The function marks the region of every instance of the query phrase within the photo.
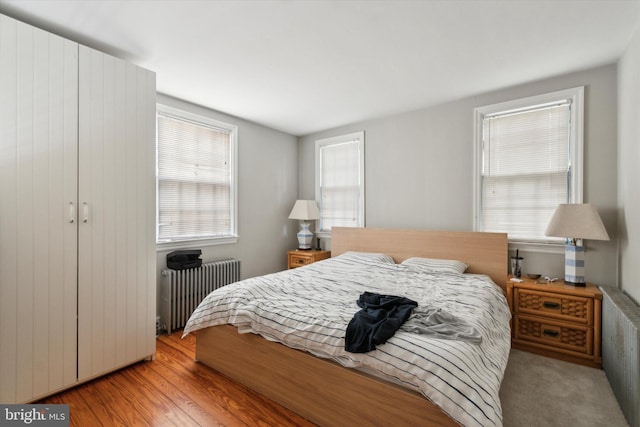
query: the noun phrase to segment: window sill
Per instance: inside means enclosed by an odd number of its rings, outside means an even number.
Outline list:
[[[508,245],[508,249],[511,251],[519,250],[522,251],[538,253],[564,254],[565,248],[564,243],[558,242],[551,243],[543,242],[520,241],[516,240],[509,240]]]
[[[238,243],[239,236],[230,236],[226,237],[194,240],[188,240],[165,242],[160,242],[156,243],[156,251],[161,252],[170,250],[185,249],[196,249],[204,247]]]
[[[319,231],[314,233],[314,237],[316,238],[329,239],[331,238],[331,231]]]

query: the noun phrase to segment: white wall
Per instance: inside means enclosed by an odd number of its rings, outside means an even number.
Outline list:
[[[158,95],[158,102],[238,126],[238,228],[239,238],[238,243],[206,247],[202,247],[204,262],[233,257],[241,260],[241,275],[242,279],[286,269],[287,263],[287,251],[297,247],[298,222],[287,219],[298,193],[297,144],[296,137],[235,117],[201,107],[163,95]],[[161,277],[160,271],[166,268],[166,255],[169,251],[157,251],[158,283],[159,290]]]
[[[619,139],[618,170],[618,189],[619,211],[618,227],[620,262],[620,288],[632,297],[636,302],[640,302],[640,155],[640,27],[636,32],[626,52],[619,63],[618,79],[619,91],[619,115],[618,119]]]
[[[617,200],[616,65],[610,65],[484,94],[429,108],[389,117],[359,123],[300,137],[299,160],[300,198],[314,198],[314,140],[360,130],[365,130],[366,206],[366,225],[370,227],[386,227],[465,230],[473,230],[473,115],[475,107],[578,86],[585,86],[585,160],[584,201],[595,204],[611,237],[611,242],[587,241],[587,280],[601,284],[616,285],[617,259],[617,221],[616,208]],[[525,261],[524,271],[559,277],[564,277],[564,254],[524,253]]]

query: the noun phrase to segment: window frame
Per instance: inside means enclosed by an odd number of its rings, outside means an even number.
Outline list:
[[[322,217],[322,208],[320,186],[321,175],[321,147],[328,146],[351,142],[357,140],[359,148],[359,171],[360,189],[358,201],[359,210],[359,214],[357,222],[358,227],[365,227],[365,135],[364,130],[352,133],[321,139],[315,141],[315,198],[319,208],[321,217]],[[327,238],[331,237],[331,230],[322,230],[321,218],[316,220],[315,233],[318,237]]]
[[[473,223],[474,231],[484,231],[482,225],[482,208],[483,154],[484,144],[483,135],[484,131],[483,120],[486,115],[519,110],[570,99],[572,103],[570,118],[570,151],[569,156],[571,185],[569,191],[570,203],[583,203],[584,138],[584,86],[572,88],[479,107],[474,109],[474,160]],[[560,253],[564,251],[564,242],[552,239],[541,241],[534,241],[523,239],[509,239],[509,247],[538,252]]]
[[[159,157],[159,137],[156,131],[156,246],[159,251],[188,248],[194,248],[235,243],[239,240],[238,227],[238,197],[237,193],[238,181],[238,126],[218,120],[180,108],[173,107],[162,103],[156,103],[156,130],[158,115],[168,116],[183,121],[207,127],[211,126],[229,131],[230,150],[229,150],[231,198],[231,220],[230,235],[215,237],[193,238],[163,241],[159,241],[159,207],[160,203],[159,186],[159,171],[158,167]]]

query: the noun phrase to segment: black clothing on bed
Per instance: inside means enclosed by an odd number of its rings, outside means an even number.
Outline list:
[[[375,345],[384,344],[410,316],[413,309],[418,306],[417,302],[405,297],[378,294],[365,291],[359,298],[357,303],[362,309],[356,313],[347,326],[345,341],[345,350],[354,353],[364,353],[375,349]]]

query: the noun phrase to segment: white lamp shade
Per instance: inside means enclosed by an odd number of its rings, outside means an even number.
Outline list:
[[[288,218],[291,219],[295,219],[305,221],[311,220],[315,220],[319,219],[319,210],[317,205],[314,200],[297,200]]]
[[[550,236],[577,239],[610,240],[608,234],[595,207],[590,204],[560,204],[552,216],[544,235]]]

